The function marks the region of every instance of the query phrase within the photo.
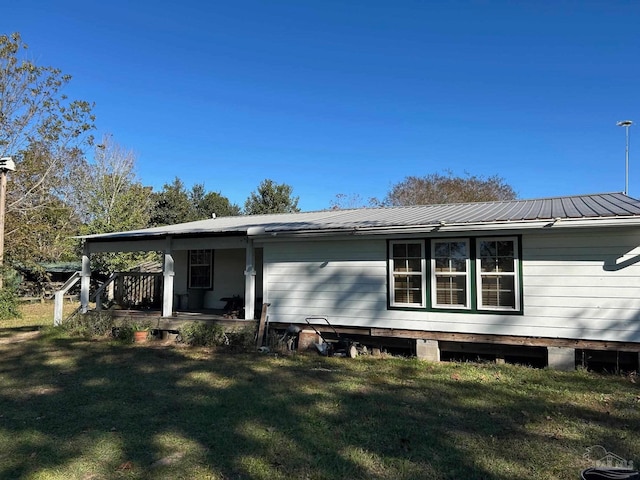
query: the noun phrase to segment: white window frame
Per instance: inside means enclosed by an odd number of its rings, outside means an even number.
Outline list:
[[[425,240],[395,240],[388,243],[388,269],[389,301],[391,307],[422,308],[426,308],[426,290],[427,286],[426,281],[427,274],[425,252]],[[404,245],[411,244],[419,244],[421,249],[420,262],[421,268],[420,272],[395,272],[395,267],[393,253],[393,247],[400,244]],[[420,304],[403,302],[396,301],[395,296],[396,287],[395,286],[395,276],[419,276],[421,280],[421,299]]]
[[[212,289],[213,285],[213,261],[214,251],[211,249],[193,249],[188,251],[188,288],[193,289],[199,289],[203,290]],[[206,266],[209,270],[209,277],[207,285],[198,285],[194,286],[192,282],[192,267],[204,267]],[[192,263],[192,252],[209,252],[209,263]]]
[[[441,238],[431,240],[431,250],[430,273],[432,308],[437,308],[459,310],[469,310],[472,308],[471,301],[472,296],[471,291],[471,281],[472,277],[471,266],[471,246],[469,238]],[[436,263],[435,252],[437,243],[455,243],[464,243],[466,249],[465,268],[465,272],[436,272]],[[465,305],[451,304],[440,304],[437,300],[437,277],[448,277],[451,276],[465,276]]]
[[[520,302],[521,298],[520,271],[519,244],[518,237],[479,237],[475,238],[476,244],[476,280],[477,310],[506,311],[519,312],[521,308]],[[482,272],[481,265],[482,258],[480,252],[481,251],[480,244],[484,241],[509,241],[513,242],[513,254],[514,252],[513,263],[513,272],[494,272],[488,273]],[[514,293],[514,306],[502,306],[484,305],[482,298],[482,282],[483,276],[494,276],[497,275],[507,277],[513,277]]]

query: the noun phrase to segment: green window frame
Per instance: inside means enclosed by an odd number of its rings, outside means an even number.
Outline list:
[[[432,307],[436,308],[471,309],[471,294],[470,243],[468,238],[456,239],[437,239],[431,241],[431,291]]]
[[[388,262],[389,266],[389,302],[391,307],[408,307],[415,308],[426,307],[426,273],[425,244],[424,240],[393,241],[389,242]]]
[[[476,270],[477,274],[477,303],[480,310],[520,311],[520,299],[519,250],[517,238],[512,237],[477,238]]]
[[[188,253],[189,258],[188,267],[188,288],[197,289],[209,289],[213,288],[213,250],[208,250],[202,249],[200,250],[189,250]]]
[[[522,303],[521,240],[519,236],[487,236],[483,237],[464,237],[394,240],[388,240],[388,302],[389,308],[452,312],[522,314]]]

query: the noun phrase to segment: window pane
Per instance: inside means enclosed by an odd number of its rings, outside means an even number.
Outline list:
[[[409,303],[419,305],[421,305],[422,301],[422,296],[420,291],[412,290],[413,291],[409,291],[409,299],[410,297]]]
[[[484,241],[480,241],[479,244],[479,255],[482,257],[487,257],[494,256],[496,255],[496,251],[495,242]]]
[[[405,244],[393,244],[392,252],[392,256],[395,258],[402,257],[406,257],[407,255],[407,245]]]
[[[483,306],[494,307],[508,307],[515,308],[515,282],[513,276],[493,275],[489,276],[482,275],[482,302]]]
[[[407,249],[407,256],[411,258],[421,258],[422,254],[422,248],[421,244],[417,243],[411,243],[413,244],[408,244]]]
[[[502,272],[514,272],[515,270],[515,264],[513,258],[500,258],[497,262],[497,271]]]
[[[422,269],[422,264],[421,259],[417,258],[419,259],[409,259],[407,262],[408,267],[408,271],[413,272],[420,272]]]
[[[451,262],[451,271],[460,272],[466,272],[466,260],[464,259],[452,259]]]
[[[436,303],[439,305],[453,305],[466,306],[467,297],[466,284],[466,276],[438,276],[436,279]]]
[[[497,255],[501,257],[514,257],[514,241],[496,241],[497,249]]]
[[[397,303],[408,303],[408,292],[405,290],[396,290],[394,291],[395,301]]]
[[[434,255],[436,258],[439,257],[449,257],[450,251],[449,247],[449,243],[436,242],[434,245]]]
[[[446,272],[450,271],[449,268],[449,263],[448,259],[444,258],[436,258],[435,261],[435,270],[438,272]]]
[[[408,271],[407,261],[403,259],[401,260],[394,260],[393,262],[394,268],[394,272],[404,272]]]
[[[495,272],[496,270],[496,263],[494,259],[492,258],[481,258],[480,262],[481,264],[481,271],[484,272]]]
[[[451,242],[450,245],[451,251],[449,256],[456,258],[467,258],[467,247],[466,242]]]

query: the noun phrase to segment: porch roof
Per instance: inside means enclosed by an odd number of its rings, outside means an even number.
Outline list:
[[[172,225],[124,232],[118,232],[78,237],[89,240],[128,240],[169,236],[245,235],[252,236],[282,234],[306,234],[323,233],[393,231],[449,230],[530,228],[580,226],[640,225],[640,201],[622,193],[604,193],[587,195],[521,200],[376,208],[367,208],[343,210],[330,210],[296,213],[222,217]]]

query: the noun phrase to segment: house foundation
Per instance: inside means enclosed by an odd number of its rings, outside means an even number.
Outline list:
[[[575,370],[576,361],[575,358],[575,349],[566,347],[547,346],[548,358],[548,366],[553,369],[567,371]]]
[[[436,362],[440,362],[440,352],[439,343],[437,340],[417,339],[415,348],[416,352],[416,357],[421,360]]]

